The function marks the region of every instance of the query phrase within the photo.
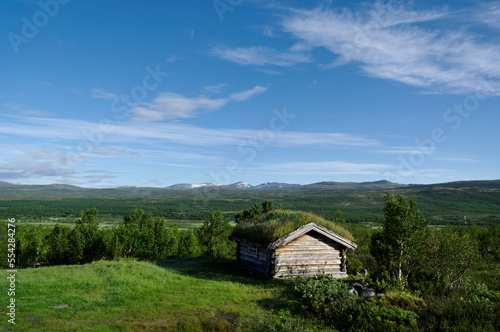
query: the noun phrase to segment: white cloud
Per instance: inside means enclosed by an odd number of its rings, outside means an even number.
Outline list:
[[[231,101],[244,101],[259,93],[266,91],[266,87],[256,86],[252,89],[235,93],[226,98],[219,98],[213,99],[206,96],[200,96],[189,98],[176,93],[166,92],[160,94],[150,103],[141,103],[136,107],[131,110],[131,120],[135,122],[145,122],[160,121],[167,119],[189,118],[196,115],[196,111],[203,110],[216,110],[224,106]]]
[[[472,14],[472,17],[476,20],[496,29],[500,29],[500,19],[499,21],[500,13],[500,2],[490,2],[482,5],[479,10]],[[471,13],[466,13],[469,14]]]
[[[218,47],[213,47],[209,54],[241,65],[252,65],[261,66],[272,65],[290,67],[288,66],[293,66],[299,63],[306,63],[311,61],[309,56],[304,53],[292,51],[282,52],[263,46],[256,46],[231,48],[224,46],[216,46]]]
[[[500,68],[497,63],[500,56],[500,46],[497,42],[479,41],[479,37],[462,29],[444,26],[441,30],[427,28],[421,22],[446,23],[444,19],[451,20],[451,13],[445,8],[419,12],[403,7],[396,8],[378,3],[372,6],[366,6],[356,13],[345,9],[341,11],[329,9],[293,10],[289,16],[282,21],[283,29],[291,34],[301,42],[316,48],[325,48],[339,57],[328,66],[333,67],[350,62],[358,63],[367,75],[401,82],[408,85],[426,88],[437,92],[458,93],[469,93],[476,90],[485,90],[484,81],[488,80],[492,87],[488,89],[492,94],[500,95]]]
[[[71,176],[77,172],[73,170],[74,169],[61,167],[59,163],[55,162],[38,162],[16,161],[0,162],[0,178],[7,180],[28,178],[27,179],[47,177],[64,176],[62,177]]]
[[[244,101],[250,98],[255,95],[266,91],[268,89],[265,87],[259,86],[255,86],[253,89],[235,93],[232,93],[229,97],[230,100],[235,101]]]
[[[229,85],[225,83],[222,83],[214,85],[209,85],[203,86],[203,90],[210,93],[218,93],[222,91],[222,89],[228,86]]]
[[[115,100],[119,100],[119,96],[113,93],[103,90],[99,88],[93,88],[91,92],[91,98],[96,99],[102,99]]]
[[[233,146],[237,147],[246,142],[251,138],[257,139],[262,136],[262,130],[226,129],[222,128],[212,129],[177,123],[139,123],[115,122],[111,127],[101,132],[103,142],[93,146],[91,151],[102,144],[126,144],[131,143],[149,145],[157,141],[163,145],[171,143],[203,147],[210,146]],[[91,144],[84,133],[98,132],[103,125],[99,123],[86,121],[48,118],[15,118],[20,120],[16,123],[11,123],[7,126],[0,126],[0,133],[12,136],[31,137],[39,139],[58,140],[65,139],[80,142],[84,145]],[[380,142],[376,140],[359,136],[343,133],[308,132],[288,131],[272,131],[272,138],[267,146],[294,148],[307,146],[316,147],[341,147],[345,146],[372,147],[380,146]]]

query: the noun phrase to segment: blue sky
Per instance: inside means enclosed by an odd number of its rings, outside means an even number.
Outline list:
[[[254,185],[269,181],[306,184],[321,181],[366,181],[387,180],[400,183],[429,183],[500,178],[498,145],[500,117],[500,2],[474,1],[396,1],[374,2],[342,1],[147,1],[9,0],[0,2],[1,61],[0,92],[0,180],[23,184],[67,183],[86,187],[144,186],[161,187],[183,182],[228,184],[243,181]]]

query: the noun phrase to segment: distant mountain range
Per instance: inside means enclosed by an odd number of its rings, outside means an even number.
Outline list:
[[[338,182],[326,181],[305,185],[274,182],[268,182],[253,186],[244,182],[238,182],[228,185],[219,185],[212,183],[203,183],[199,184],[181,183],[162,188],[126,186],[115,188],[84,188],[72,185],[62,184],[38,185],[24,185],[16,184],[0,181],[0,195],[3,196],[10,193],[22,194],[23,192],[28,193],[52,192],[67,193],[83,193],[97,190],[111,192],[129,192],[148,191],[181,190],[207,188],[211,187],[228,190],[241,189],[284,189],[296,191],[346,190],[386,190],[411,188],[420,189],[451,188],[471,188],[500,189],[500,180],[461,181],[426,185],[412,184],[407,185],[395,183],[385,180],[370,182]]]
[[[268,182],[254,186],[244,182],[237,182],[232,184],[227,185],[227,187],[240,188],[262,188],[260,189],[269,188],[269,189],[282,188],[296,186],[301,186],[298,184],[292,184],[273,182]],[[169,189],[193,189],[205,187],[222,187],[222,185],[211,183],[192,184],[184,183],[180,183],[182,184],[177,184],[166,187]]]

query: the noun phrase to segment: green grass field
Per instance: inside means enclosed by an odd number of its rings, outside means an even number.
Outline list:
[[[0,314],[2,330],[79,331],[123,331],[178,330],[192,331],[205,330],[251,330],[261,325],[274,314],[280,303],[279,296],[282,285],[277,282],[252,277],[236,268],[233,261],[225,259],[188,258],[148,262],[139,262],[130,260],[110,261],[101,261],[83,265],[61,266],[19,270],[16,276],[16,324],[11,326],[4,312]],[[0,295],[1,304],[8,304],[9,298],[6,291]],[[7,289],[7,283],[2,281],[2,289]]]

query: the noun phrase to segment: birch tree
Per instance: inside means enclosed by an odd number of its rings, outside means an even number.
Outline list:
[[[385,198],[384,217],[382,224],[382,230],[372,237],[371,246],[371,253],[376,258],[380,265],[382,270],[387,273],[404,289],[407,279],[420,257],[419,252],[424,243],[425,229],[428,224],[418,207],[415,199],[411,199],[409,204],[405,196],[399,195],[396,197],[386,192]]]

